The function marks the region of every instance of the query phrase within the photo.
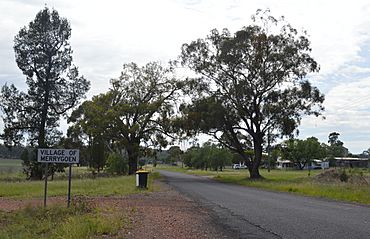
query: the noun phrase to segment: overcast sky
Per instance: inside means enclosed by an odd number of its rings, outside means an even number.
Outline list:
[[[72,44],[74,62],[79,68],[81,73],[92,82],[89,97],[106,91],[109,86],[109,80],[119,76],[123,63],[133,62],[144,64],[150,61],[160,61],[164,63],[179,56],[181,44],[205,37],[214,28],[221,29],[226,27],[233,32],[251,23],[250,17],[259,8],[271,10],[272,15],[277,17],[283,15],[295,28],[307,30],[312,44],[312,54],[321,67],[320,74],[310,75],[310,80],[326,95],[324,115],[327,119],[306,117],[299,128],[301,138],[313,136],[326,143],[329,132],[340,132],[340,138],[351,153],[360,153],[370,146],[370,0],[343,1],[339,0],[218,0],[107,0],[103,1],[91,0],[0,0],[0,84],[13,83],[21,89],[25,87],[24,77],[15,62],[13,47],[13,39],[20,29],[34,19],[36,14],[46,5],[57,10],[61,16],[66,18],[70,21],[72,29],[71,46]]]

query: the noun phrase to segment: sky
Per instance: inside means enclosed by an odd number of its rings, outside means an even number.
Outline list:
[[[91,81],[91,89],[88,94],[88,98],[107,91],[109,87],[109,80],[119,76],[124,63],[135,62],[141,65],[151,61],[159,61],[165,64],[170,60],[176,59],[180,53],[181,45],[207,36],[212,28],[221,29],[228,28],[232,33],[244,26],[251,24],[251,16],[258,9],[270,9],[273,16],[278,17],[283,15],[290,24],[297,29],[307,31],[311,42],[313,58],[320,64],[320,72],[309,76],[310,81],[324,93],[326,98],[324,105],[323,117],[304,117],[299,128],[300,133],[299,138],[316,137],[322,142],[326,142],[330,132],[340,132],[340,138],[351,153],[360,153],[370,146],[370,1],[366,0],[343,1],[339,0],[170,0],[104,0],[0,0],[0,86],[12,83],[21,89],[25,89],[25,79],[15,62],[13,47],[13,39],[19,30],[35,18],[36,14],[46,6],[56,9],[60,15],[70,21],[72,32],[71,42],[74,63],[85,77]],[[66,128],[66,122],[61,122],[62,129]]]

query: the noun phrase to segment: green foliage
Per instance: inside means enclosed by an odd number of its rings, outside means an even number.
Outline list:
[[[349,176],[347,174],[345,169],[343,169],[340,174],[339,177],[340,181],[343,182],[347,182],[349,178]]]
[[[19,91],[14,85],[5,85],[1,87],[0,102],[0,109],[3,113],[4,128],[4,132],[1,136],[5,144],[9,146],[16,145],[25,140],[32,146],[42,147],[50,147],[55,145],[59,141],[61,134],[57,129],[60,117],[66,116],[67,112],[74,107],[89,89],[90,83],[84,77],[80,76],[77,67],[72,64],[72,52],[69,41],[71,34],[71,30],[70,25],[67,19],[61,18],[56,10],[51,11],[46,7],[37,13],[35,20],[30,22],[28,27],[23,27],[14,38],[14,47],[16,62],[20,69],[26,77],[26,83],[28,87],[26,92]],[[35,156],[29,156],[25,162],[26,172],[31,178],[42,178],[37,164]]]
[[[106,164],[106,170],[110,173],[120,175],[124,175],[128,173],[128,163],[127,158],[117,153],[110,153],[107,159]]]
[[[137,190],[134,176],[119,176],[107,178],[109,177],[90,179],[91,178],[83,179],[74,179],[72,182],[72,195],[101,196],[122,195],[126,195],[141,192]],[[29,198],[42,197],[43,193],[43,181],[8,182],[0,182],[0,197],[23,198]],[[48,182],[48,196],[65,196],[68,185],[68,180],[56,180]],[[149,176],[149,190],[153,190],[152,181],[159,176],[155,173],[151,173]]]
[[[47,208],[30,208],[23,209],[10,213],[0,212],[0,225],[2,229],[0,232],[0,238],[20,238],[25,239],[30,238],[68,238],[72,239],[79,238],[87,238],[107,236],[115,236],[121,229],[129,224],[128,216],[122,209],[112,208],[103,209],[87,207],[86,203],[82,204],[74,205],[70,208],[59,207],[55,206]]]
[[[60,117],[65,115],[68,110],[74,107],[79,100],[84,96],[89,87],[89,82],[79,75],[77,67],[72,65],[72,51],[69,43],[69,39],[71,35],[71,29],[69,23],[66,18],[61,18],[56,10],[51,11],[46,7],[37,14],[35,19],[28,26],[21,29],[15,37],[14,44],[15,57],[18,66],[26,77],[26,81],[28,88],[28,92],[21,92],[13,85],[8,86],[4,85],[1,91],[1,103],[0,107],[4,114],[4,133],[3,137],[4,141],[7,145],[17,144],[27,135],[27,139],[31,144],[36,143],[40,147],[46,147],[55,143],[60,134],[56,129]]]
[[[25,149],[22,153],[21,157],[23,169],[23,171],[26,175],[28,180],[29,179],[42,179],[44,172],[44,168],[45,166],[37,162],[37,150],[33,149]]]
[[[293,135],[299,124],[303,114],[319,116],[323,109],[322,104],[324,97],[317,88],[312,86],[305,78],[308,73],[319,71],[318,63],[310,56],[311,49],[309,40],[305,34],[300,35],[297,30],[284,21],[277,20],[266,12],[257,11],[256,15],[253,17],[254,23],[232,34],[226,28],[221,32],[214,30],[204,39],[199,39],[182,46],[181,63],[201,76],[194,81],[194,95],[192,104],[182,106],[180,110],[183,114],[183,127],[191,134],[202,132],[211,135],[223,145],[231,149],[242,157],[248,166],[252,178],[260,178],[258,168],[262,159],[263,145],[266,139],[267,132],[271,130],[273,136]],[[248,157],[244,152],[252,147],[254,148],[255,157]]]
[[[140,158],[138,161],[138,164],[141,169],[146,163],[146,160],[144,158]]]
[[[192,148],[187,151],[184,156],[184,164],[189,167],[197,169],[207,170],[209,168],[215,171],[222,171],[225,166],[230,164],[233,156],[229,150],[222,148],[220,148],[215,145],[210,144],[206,144],[202,147],[198,148]]]
[[[171,124],[171,118],[174,112],[174,102],[179,98],[179,90],[183,87],[183,83],[177,80],[174,75],[172,67],[166,68],[157,63],[152,62],[140,67],[134,63],[124,64],[122,73],[120,77],[111,80],[111,89],[107,93],[96,96],[90,101],[84,102],[80,108],[75,111],[69,121],[75,124],[70,129],[70,134],[80,138],[86,136],[91,140],[97,137],[101,137],[105,143],[106,146],[115,151],[126,150],[129,162],[129,174],[134,174],[137,168],[138,159],[141,155],[140,148],[140,142],[144,142],[151,146],[160,147],[166,147],[167,143],[166,136],[170,135],[173,131]]]
[[[21,154],[24,149],[24,147],[20,146],[12,147],[10,148],[0,144],[0,160],[1,158],[6,159],[20,159]]]
[[[169,160],[168,160],[169,162],[167,163],[175,163],[179,161],[182,161],[182,156],[183,152],[180,148],[179,146],[171,146],[168,151],[169,155]]]
[[[306,167],[306,166],[310,166],[312,159],[322,159],[326,157],[326,151],[324,147],[320,143],[316,137],[310,137],[304,140],[296,139],[291,139],[284,142],[281,147],[281,155],[284,160],[289,160],[293,162],[297,167],[297,168],[302,169]]]
[[[327,148],[327,152],[329,157],[333,158],[334,157],[344,157],[348,155],[348,149],[343,146],[344,144],[343,142],[339,140],[339,136],[340,134],[336,132],[333,132],[329,134],[328,139],[329,146]]]

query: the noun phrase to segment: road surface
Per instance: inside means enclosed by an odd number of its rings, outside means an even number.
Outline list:
[[[205,177],[196,176],[179,173],[164,171],[160,171],[167,183],[209,209],[212,214],[224,225],[226,229],[231,231],[240,238],[290,238],[294,239],[303,238],[311,238],[318,239],[322,238],[349,239],[357,238],[370,239],[370,207],[353,204],[293,195],[288,193],[272,192],[230,184],[220,183]]]

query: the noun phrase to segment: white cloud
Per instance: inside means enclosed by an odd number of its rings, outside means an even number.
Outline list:
[[[355,81],[345,82],[333,87],[327,94],[324,105],[326,109],[324,115],[326,119],[322,120],[321,118],[307,117],[302,121],[301,133],[301,137],[306,137],[313,135],[319,138],[323,141],[326,141],[329,133],[334,131],[338,132],[347,139],[345,146],[349,147],[351,151],[357,153],[369,147],[370,147],[370,102],[370,77],[369,77]],[[369,140],[365,144],[363,139]],[[355,140],[360,137],[363,140]]]

